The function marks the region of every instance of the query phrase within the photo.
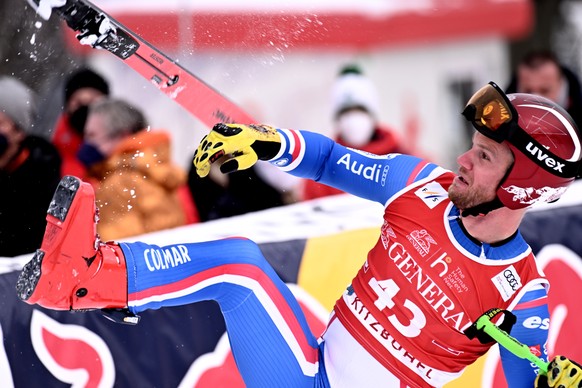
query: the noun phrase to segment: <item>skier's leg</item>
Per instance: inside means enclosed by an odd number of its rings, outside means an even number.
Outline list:
[[[309,329],[302,311],[290,291],[267,263],[256,244],[247,239],[230,239],[203,243],[183,244],[161,247],[140,243],[102,243],[96,236],[96,213],[93,190],[90,185],[72,177],[65,177],[59,184],[47,213],[47,227],[41,247],[23,270],[17,283],[17,295],[28,303],[59,310],[113,309],[126,310],[136,313],[147,309],[191,303],[203,300],[216,300],[220,305],[224,315],[234,355],[245,382],[251,386],[312,386],[318,365],[317,341]]]
[[[246,383],[250,386],[288,386],[297,387],[313,385],[313,377],[317,372],[318,347],[316,339],[310,331],[300,307],[291,292],[265,260],[258,246],[250,240],[234,238],[201,243],[181,244],[164,247],[153,246],[141,243],[121,244],[129,270],[128,289],[129,293],[128,304],[131,312],[138,313],[147,309],[186,304],[204,300],[214,300],[218,302],[224,315],[230,342],[237,365]]]

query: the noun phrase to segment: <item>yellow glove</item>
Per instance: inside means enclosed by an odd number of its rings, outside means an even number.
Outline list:
[[[535,382],[535,388],[582,388],[582,366],[573,361],[563,356],[556,356],[551,362],[548,367],[548,371],[547,376],[537,375]]]
[[[276,156],[280,149],[281,145],[280,139],[276,129],[266,125],[220,124],[215,125],[209,134],[203,138],[194,155],[194,165],[199,176],[204,177],[208,175],[212,163],[219,161],[221,172],[226,173],[247,169],[254,165],[259,160],[269,160]]]

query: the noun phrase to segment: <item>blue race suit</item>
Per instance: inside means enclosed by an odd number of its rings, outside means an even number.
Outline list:
[[[163,247],[140,243],[121,243],[128,269],[129,308],[134,314],[149,309],[186,304],[204,300],[217,300],[223,313],[234,357],[246,385],[256,387],[321,387],[330,386],[322,356],[325,343],[310,332],[305,318],[292,294],[268,264],[256,244],[244,238],[233,238],[209,242],[179,244]],[[392,246],[386,226],[396,229],[387,218],[392,206],[398,206],[401,197],[414,198],[417,188],[443,186],[452,174],[433,164],[412,156],[395,154],[378,156],[346,148],[321,135],[305,131],[279,130],[283,147],[271,163],[296,176],[313,179],[386,206],[385,222],[378,244],[374,247],[360,272],[369,276],[367,269]],[[481,244],[467,235],[458,219],[459,210],[446,198],[446,192],[437,192],[432,195],[417,194],[420,201],[446,212],[447,243],[457,246],[455,254],[467,256],[476,263],[505,266],[507,257],[517,267],[521,257],[532,259],[531,250],[519,233],[500,244]],[[540,355],[547,360],[547,325],[531,325],[532,319],[546,323],[549,318],[545,283],[534,276],[531,270],[524,277],[524,287],[507,291],[506,285],[498,284],[499,294],[518,318],[512,333],[519,341],[540,350]],[[398,365],[398,355],[382,354],[382,344],[376,342],[358,326],[357,319],[346,317],[345,322],[349,332],[384,365],[398,375],[398,369],[405,369],[402,380],[412,386],[433,386],[432,380],[416,378],[412,367]],[[501,357],[509,387],[531,387],[536,374],[535,366],[501,349]],[[395,338],[408,341],[411,334],[408,325],[403,337],[394,323],[404,321],[387,307],[380,311],[368,306],[375,319]],[[438,303],[429,301],[425,290],[421,299],[411,302],[440,314],[450,322],[443,309],[445,299]],[[358,285],[359,273],[348,293],[338,301],[337,316],[345,316],[346,299],[370,284]],[[401,286],[407,284],[420,286],[420,280],[414,282],[401,271],[393,279]],[[420,262],[412,257],[423,251],[417,244],[407,264]],[[444,237],[437,234],[424,242],[434,245]],[[462,335],[460,318],[450,335]],[[456,281],[453,285],[460,291],[471,283]],[[408,218],[414,218],[417,210],[405,208]],[[430,356],[417,351],[418,360],[430,360]],[[443,291],[443,285],[435,281],[432,290]],[[466,314],[466,321],[471,322],[479,317]],[[478,341],[473,342],[480,352],[484,351]],[[423,234],[437,233],[428,228]],[[471,346],[462,349],[468,355]],[[446,299],[447,306],[454,302]],[[365,374],[365,369],[355,372]]]

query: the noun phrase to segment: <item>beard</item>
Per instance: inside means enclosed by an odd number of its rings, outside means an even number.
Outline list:
[[[456,207],[462,210],[469,209],[483,203],[489,202],[495,199],[496,195],[495,191],[489,192],[482,188],[478,188],[466,186],[464,190],[459,190],[457,186],[454,184],[449,187],[448,194],[449,199],[451,200]],[[488,190],[491,190],[490,185]]]

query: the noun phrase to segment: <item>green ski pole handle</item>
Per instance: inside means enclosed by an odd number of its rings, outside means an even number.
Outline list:
[[[515,315],[507,311],[496,308],[488,311],[481,315],[469,329],[464,333],[470,338],[479,337],[479,332],[483,332],[517,357],[531,361],[540,368],[540,374],[547,375],[549,363],[533,354],[527,345],[523,344],[513,337],[502,327],[495,325],[491,320],[498,314],[503,312],[506,316],[506,320],[511,321],[507,326],[510,328],[515,322]]]
[[[546,375],[548,369],[549,363],[543,360],[532,353],[527,345],[523,344],[491,322],[490,317],[486,315],[482,315],[476,322],[476,326],[478,330],[482,330],[494,339],[498,343],[516,356],[530,361],[536,364],[540,369],[541,374]]]

